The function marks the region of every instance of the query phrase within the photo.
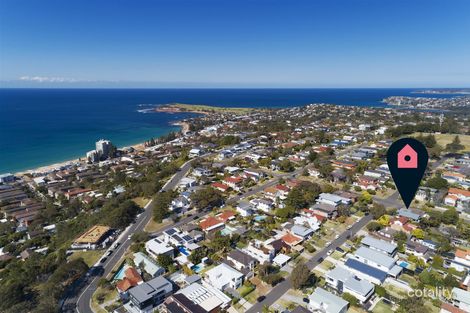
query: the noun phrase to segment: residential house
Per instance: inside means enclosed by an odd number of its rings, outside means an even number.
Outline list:
[[[138,252],[133,254],[133,260],[135,265],[140,268],[142,264],[143,266],[143,270],[151,276],[154,277],[164,274],[165,270],[165,269],[158,265],[149,257],[143,253],[142,252]]]
[[[249,202],[254,205],[254,207],[258,210],[264,211],[264,212],[268,213],[273,209],[274,205],[273,201],[268,199],[254,199]]]
[[[148,254],[149,253],[153,258],[157,259],[159,255],[168,255],[172,257],[173,259],[174,255],[174,248],[169,245],[166,243],[156,238],[152,239],[151,239],[145,243],[145,248]]]
[[[255,258],[261,264],[267,263],[271,263],[273,259],[275,256],[276,251],[274,247],[269,243],[265,241],[265,242],[260,241],[255,239],[249,243],[247,247],[243,248],[242,251]]]
[[[200,228],[205,232],[211,232],[223,229],[225,227],[224,222],[224,221],[216,217],[210,216],[208,216],[208,217],[202,220],[199,224]]]
[[[346,313],[349,307],[349,303],[341,298],[319,287],[317,287],[313,293],[308,297],[309,301],[308,305],[308,309],[316,312],[318,311],[326,313]]]
[[[128,267],[124,272],[124,278],[120,280],[116,283],[116,287],[122,298],[127,299],[127,291],[131,288],[136,286],[139,284],[143,283],[143,279],[142,278],[138,272],[134,267]]]
[[[459,288],[454,287],[452,290],[452,302],[454,306],[465,311],[466,312],[470,312],[470,292]]]
[[[245,217],[253,215],[255,209],[253,205],[250,203],[246,201],[241,201],[237,204],[236,209],[242,217]]]
[[[381,284],[387,276],[397,277],[403,269],[396,264],[396,260],[388,255],[366,247],[362,246],[351,255],[350,255],[348,260],[346,261],[345,266],[347,267],[359,277],[366,279],[375,284]]]
[[[368,235],[369,236],[366,236],[362,239],[361,244],[366,247],[386,254],[391,257],[395,256],[398,250],[397,245],[383,240],[372,237]]]
[[[254,270],[256,263],[258,263],[256,259],[241,250],[235,249],[230,252],[227,256],[227,260],[231,262],[233,265],[233,267],[240,271],[250,271]]]
[[[451,267],[455,268],[456,270],[461,271],[470,270],[470,248],[466,249],[462,249],[458,248],[455,253],[454,259],[451,261],[450,266]]]
[[[205,313],[220,312],[228,308],[231,302],[231,299],[221,291],[209,285],[204,286],[198,283],[193,283],[188,286],[181,289],[166,299],[164,305],[164,311],[171,313]]]
[[[243,284],[244,274],[224,263],[222,263],[217,266],[209,270],[205,274],[205,281],[212,286],[222,291],[226,290],[228,288],[237,289]]]
[[[222,192],[225,192],[229,190],[230,186],[227,185],[223,183],[219,182],[215,182],[211,184],[212,187]]]
[[[330,271],[325,274],[326,283],[336,290],[341,294],[345,292],[350,294],[357,298],[361,303],[367,302],[374,293],[374,285],[368,281],[357,277],[351,272],[347,269],[338,265],[336,268]]]
[[[169,296],[173,289],[171,282],[161,276],[157,276],[151,280],[143,283],[131,288],[128,290],[130,302],[125,305],[125,307],[129,312],[146,313],[150,313],[154,311],[155,307],[162,303],[168,295]]]

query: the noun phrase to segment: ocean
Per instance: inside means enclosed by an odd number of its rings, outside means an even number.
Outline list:
[[[284,107],[304,105],[311,103],[327,103],[357,106],[385,106],[380,100],[389,96],[420,96],[411,93],[414,89],[0,89],[0,173],[22,171],[85,156],[87,151],[94,149],[94,142],[102,138],[109,139],[119,147],[132,145],[179,129],[173,122],[196,115],[190,113],[178,114],[156,113],[146,113],[149,106],[174,102],[234,107]],[[421,96],[447,97],[450,95],[422,95]]]

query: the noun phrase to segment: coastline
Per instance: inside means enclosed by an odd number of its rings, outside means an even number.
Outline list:
[[[37,173],[44,173],[53,171],[65,166],[76,165],[81,164],[85,162],[85,156],[86,152],[84,152],[82,157],[71,159],[66,160],[43,166],[35,167],[31,169],[17,171],[13,173],[16,176],[23,176],[28,174]],[[183,135],[189,131],[189,123],[184,121],[178,121],[170,124],[181,128],[179,130]],[[140,142],[135,144],[119,147],[117,148],[120,149],[132,148],[138,151],[142,151],[145,149],[144,142]]]

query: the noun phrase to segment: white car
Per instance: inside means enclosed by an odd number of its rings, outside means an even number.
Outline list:
[[[338,233],[335,237],[335,239],[338,239],[340,236]]]
[[[328,256],[332,254],[333,250],[331,248],[327,253]]]
[[[330,246],[331,244],[331,242],[329,240],[327,243],[326,241],[326,246]]]

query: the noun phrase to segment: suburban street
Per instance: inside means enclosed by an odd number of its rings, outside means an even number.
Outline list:
[[[102,275],[94,276],[85,279],[79,283],[83,287],[79,290],[65,299],[62,312],[70,312],[75,310],[79,313],[92,313],[91,304],[91,298],[96,289],[99,278],[107,276],[117,264],[132,243],[130,236],[135,233],[143,231],[145,227],[152,217],[152,200],[145,207],[145,211],[136,218],[136,222],[130,226],[123,232],[118,240],[121,244],[107,259],[102,265]],[[367,215],[355,223],[350,230],[344,232],[327,247],[317,252],[306,264],[309,269],[312,269],[320,263],[326,257],[329,250],[341,246],[348,238],[353,236],[372,219],[372,216]],[[302,173],[307,167],[307,166],[298,169],[293,172],[274,175],[274,178],[260,185],[254,187],[242,194],[233,196],[227,200],[227,203],[232,204],[257,193],[268,187],[276,185],[281,178],[295,177]],[[292,287],[288,278],[272,289],[261,302],[255,304],[246,312],[261,312],[263,307],[271,305]],[[163,187],[161,191],[166,191],[174,189],[180,181],[189,171],[191,167],[191,162],[187,161],[181,168]],[[206,216],[209,212],[203,211],[183,218],[179,221],[163,227],[157,232],[150,234],[153,237],[157,237],[167,229],[180,226],[202,217]],[[389,207],[401,207],[401,199],[399,193],[395,192],[385,199],[374,197],[375,201]],[[436,168],[446,160],[444,158],[432,164],[432,168]],[[343,154],[352,149],[350,148],[342,151],[338,154]]]
[[[141,215],[136,218],[136,222],[126,229],[121,235],[118,241],[121,242],[120,246],[116,248],[112,255],[103,263],[103,275],[99,276],[90,277],[91,281],[84,281],[85,287],[81,291],[74,296],[66,298],[63,308],[63,312],[68,312],[70,308],[76,304],[76,312],[83,313],[92,313],[93,311],[90,306],[92,296],[97,287],[98,280],[101,276],[105,277],[109,274],[119,261],[132,243],[132,241],[127,237],[135,233],[143,231],[145,227],[152,217],[152,200],[145,206],[145,210]],[[182,178],[187,174],[191,167],[191,162],[186,162],[181,168],[163,187],[161,191],[166,191],[174,189]],[[193,217],[187,217],[176,223],[162,228],[160,232],[172,227],[186,223],[193,219]],[[202,217],[204,213],[200,213]]]
[[[311,270],[321,262],[326,257],[329,250],[331,249],[333,250],[342,245],[348,238],[353,236],[363,227],[372,220],[372,215],[367,215],[363,217],[352,226],[351,229],[344,232],[328,246],[319,251],[310,259],[306,263],[307,267]],[[245,312],[250,313],[257,313],[262,312],[263,306],[271,306],[287,292],[292,286],[289,277],[277,285],[267,294],[263,300],[255,304],[249,309]]]

